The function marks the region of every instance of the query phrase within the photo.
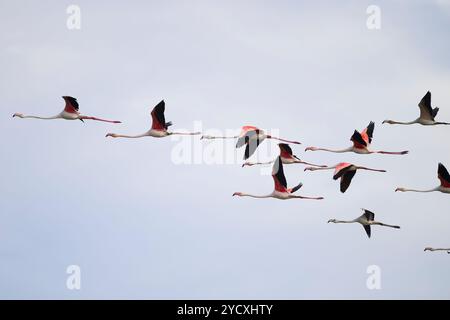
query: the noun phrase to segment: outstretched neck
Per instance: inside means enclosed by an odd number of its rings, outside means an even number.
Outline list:
[[[108,136],[115,138],[140,138],[145,137],[150,135],[147,133],[143,133],[145,134],[135,135],[130,135],[114,134],[108,134],[107,137],[110,137]]]
[[[348,148],[340,150],[336,150],[323,148],[320,148],[316,150],[331,152],[334,153],[344,153],[352,151],[352,148]]]
[[[49,117],[44,117],[29,115],[25,115],[20,117],[23,118],[37,119],[44,120],[50,120],[57,119],[61,118],[60,115],[57,115]]]
[[[238,136],[216,136],[206,135],[202,135],[201,139],[209,140],[218,139],[236,139],[240,137]]]
[[[428,190],[420,190],[412,189],[402,188],[398,188],[397,191],[408,192],[425,193],[429,193],[433,192],[440,191],[440,187],[439,187]]]
[[[349,221],[343,220],[336,220],[332,222],[335,223],[355,223],[355,221],[353,220]]]
[[[408,122],[395,121],[391,120],[385,121],[383,123],[393,124],[400,125],[410,125],[418,123],[418,119]]]
[[[268,198],[272,197],[272,194],[266,195],[257,195],[247,194],[243,193],[242,195],[241,193],[241,197],[246,197],[257,198],[261,199],[262,198]]]

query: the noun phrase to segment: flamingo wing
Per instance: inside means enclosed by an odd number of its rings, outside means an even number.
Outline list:
[[[288,144],[282,143],[279,144],[280,152],[280,156],[283,158],[289,158],[287,159],[293,158],[293,152],[291,148]]]
[[[247,143],[246,142],[246,147],[244,155],[244,160],[246,160],[252,156],[255,152],[259,145],[262,141],[258,138],[254,139],[249,139]]]
[[[167,130],[168,126],[172,125],[170,124],[172,123],[166,123],[165,120],[165,114],[164,116],[165,108],[165,104],[164,100],[162,100],[155,106],[151,112],[152,120],[152,129],[162,131]]]
[[[341,178],[340,185],[340,191],[343,193],[345,193],[347,189],[348,189],[350,185],[352,180],[356,173],[356,170],[347,170],[343,175]]]
[[[422,99],[418,105],[420,109],[420,117],[421,119],[434,121],[434,118],[437,114],[439,110],[438,108],[434,109],[434,111],[431,105],[431,93],[429,90]]]
[[[79,109],[79,105],[76,98],[69,96],[65,96],[61,97],[65,100],[65,106],[64,111],[70,113],[78,113]]]
[[[361,134],[356,130],[355,130],[350,140],[354,143],[354,147],[359,148],[363,148],[367,147],[367,143],[363,138]]]
[[[276,191],[283,192],[287,192],[287,182],[284,174],[283,165],[280,157],[277,157],[277,159],[274,164],[273,167],[272,176],[274,181],[275,189]]]
[[[362,216],[366,218],[369,221],[374,221],[375,215],[374,213],[368,210],[364,209],[362,210],[364,210],[364,214]]]
[[[342,175],[346,173],[353,165],[350,163],[339,163],[336,167],[333,178],[335,180],[339,179]]]
[[[361,135],[364,140],[368,144],[370,144],[372,142],[373,134],[375,126],[375,124],[372,120],[367,127],[362,131]]]
[[[364,230],[365,229],[366,233],[370,239],[371,235],[371,226],[369,225],[363,225]]]
[[[438,170],[438,177],[441,182],[441,186],[445,188],[450,188],[450,175],[448,171],[445,166],[441,163],[439,163]]]
[[[244,126],[241,132],[236,144],[236,148],[239,148],[243,146],[253,139],[257,139],[262,131],[262,130],[259,129],[255,127],[249,126]]]

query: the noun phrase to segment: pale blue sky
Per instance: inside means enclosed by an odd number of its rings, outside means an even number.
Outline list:
[[[449,254],[423,252],[424,246],[450,246],[448,196],[441,194],[395,194],[396,186],[432,188],[437,185],[437,162],[450,166],[448,143],[449,128],[381,126],[382,119],[414,120],[418,113],[417,103],[427,90],[432,90],[434,104],[441,108],[439,119],[450,122],[450,1],[171,1],[0,1],[0,22],[1,169],[0,234],[0,298],[256,298],[260,299],[343,298],[450,298]],[[304,173],[302,165],[284,168],[289,184],[304,182],[303,195],[324,195],[323,202],[240,199],[230,197],[235,190],[266,194],[273,188],[272,179],[255,168],[242,168],[238,165],[174,165],[170,156],[177,142],[170,139],[106,140],[106,132],[141,133],[150,126],[149,111],[163,97],[166,101],[166,119],[174,121],[174,127],[191,129],[197,119],[205,129],[234,129],[246,124],[280,130],[280,135],[304,142],[293,151],[308,161],[333,165],[344,160],[389,171],[385,174],[358,172],[348,192],[342,195],[330,172]],[[353,129],[361,129],[372,120],[376,122],[373,148],[412,151],[405,157],[345,155],[302,152],[307,145],[341,148],[348,146]],[[63,108],[62,94],[78,97],[82,113],[124,121],[121,125],[87,122],[22,120],[10,118],[14,112],[53,115]],[[327,225],[328,218],[353,219],[359,215],[361,206],[374,211],[378,220],[403,226],[400,230],[374,228],[370,241],[359,225]],[[66,7],[72,3],[81,6],[82,28],[78,32],[66,29]],[[78,264],[82,271],[82,291],[66,290],[66,266]],[[372,3],[380,6],[382,15],[381,31],[366,29],[366,7]],[[382,289],[373,291],[366,289],[366,267],[375,264],[382,269]],[[258,151],[262,158],[270,159],[267,147],[275,142],[265,142]]]

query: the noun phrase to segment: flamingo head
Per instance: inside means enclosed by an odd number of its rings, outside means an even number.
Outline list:
[[[336,219],[332,219],[328,220],[327,224],[328,223],[336,223]]]
[[[246,162],[242,164],[242,167],[249,166],[253,166],[253,163],[249,162]]]
[[[303,170],[306,171],[313,171],[317,170],[317,168],[311,167],[307,167]]]
[[[318,148],[314,147],[308,147],[305,149],[305,153],[307,151],[317,151]]]
[[[117,136],[117,134],[112,133],[108,133],[108,135],[107,133],[105,137],[109,137],[116,138]]]
[[[233,193],[233,196],[241,196],[244,194],[241,192],[237,192]]]
[[[213,137],[209,135],[202,135],[200,138],[201,140],[206,139],[213,139]]]
[[[398,188],[394,191],[397,192],[405,192],[406,191],[405,188]]]
[[[430,247],[427,247],[423,250],[426,251],[432,251],[434,250]]]
[[[381,123],[383,124],[387,124],[385,123],[390,124],[394,124],[394,121],[390,120],[385,120]]]
[[[14,118],[15,117],[24,118],[24,115],[20,113],[14,113],[12,117]]]

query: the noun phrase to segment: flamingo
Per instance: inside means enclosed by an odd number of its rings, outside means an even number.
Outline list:
[[[292,141],[269,135],[264,132],[265,131],[254,126],[243,126],[239,135],[235,136],[220,136],[202,135],[201,139],[238,139],[237,141],[236,148],[240,148],[246,144],[246,147],[244,156],[244,160],[246,160],[253,155],[259,145],[266,139],[273,139],[288,143],[295,144],[302,144],[297,141]]]
[[[368,210],[364,209],[362,209],[364,213],[359,217],[353,220],[347,221],[338,220],[334,219],[330,219],[327,223],[360,223],[364,228],[369,238],[371,237],[371,226],[373,225],[377,225],[398,229],[400,229],[400,226],[385,224],[374,220],[375,216],[376,215],[372,212]]]
[[[296,186],[292,188],[287,188],[287,182],[284,174],[282,160],[281,162],[281,157],[278,157],[273,166],[273,170],[272,175],[274,182],[274,191],[267,195],[254,195],[248,194],[241,192],[234,192],[233,196],[245,197],[260,198],[274,198],[282,200],[293,199],[301,199],[322,200],[324,197],[310,197],[298,196],[293,194],[303,186],[302,182]]]
[[[431,93],[429,90],[422,99],[418,105],[420,109],[420,117],[415,120],[408,122],[401,122],[390,120],[386,120],[382,123],[406,125],[419,124],[427,126],[434,125],[450,125],[450,123],[444,122],[438,122],[434,120],[438,113],[439,108],[432,108],[431,103]]]
[[[373,151],[369,149],[370,145],[372,141],[375,123],[371,121],[367,128],[364,129],[361,133],[355,130],[350,140],[353,142],[353,146],[342,150],[332,150],[323,148],[311,147],[306,148],[305,151],[324,151],[336,153],[340,153],[353,152],[359,154],[373,154],[377,153],[381,154],[400,155],[404,155],[409,153],[409,151],[394,152],[382,151]]]
[[[432,251],[430,252],[439,251],[446,251],[449,255],[450,253],[450,248],[437,248],[427,247],[423,250],[426,251]]]
[[[48,117],[44,117],[29,115],[25,115],[21,113],[15,113],[12,118],[16,117],[24,119],[24,118],[28,118],[46,120],[60,119],[71,120],[79,120],[83,122],[86,120],[92,120],[105,122],[112,123],[121,123],[121,121],[106,120],[94,117],[82,115],[78,112],[79,110],[79,105],[76,98],[69,96],[65,96],[61,97],[65,100],[65,106],[64,110],[60,113],[54,116]]]
[[[333,179],[336,180],[340,178],[340,190],[343,194],[347,190],[357,170],[363,170],[379,172],[386,172],[386,170],[375,169],[359,166],[354,165],[350,163],[340,163],[334,166],[317,168],[313,167],[307,167],[303,170],[306,171],[329,170],[335,169],[334,176],[333,174]]]
[[[281,160],[283,164],[302,164],[319,167],[325,167],[327,166],[313,164],[306,162],[303,161],[295,155],[294,155],[292,150],[290,146],[287,144],[283,143],[279,143],[278,145],[280,149],[280,154]],[[246,166],[261,165],[271,164],[276,161],[274,160],[267,162],[258,162],[254,163],[250,162],[245,162],[242,166],[242,167]]]
[[[423,193],[436,192],[440,192],[448,194],[450,194],[450,175],[445,166],[441,163],[439,163],[438,168],[438,179],[440,180],[441,184],[437,187],[430,190],[418,190],[402,188],[398,188],[394,191],[399,192],[414,192]]]
[[[147,136],[158,138],[166,137],[170,135],[198,135],[202,133],[198,132],[191,132],[187,133],[173,132],[168,132],[168,127],[172,125],[172,122],[166,122],[164,114],[165,110],[165,103],[163,99],[155,106],[151,112],[152,122],[151,129],[144,133],[139,135],[132,135],[134,136],[111,133],[107,133],[106,137],[121,138],[134,138],[149,137]]]

